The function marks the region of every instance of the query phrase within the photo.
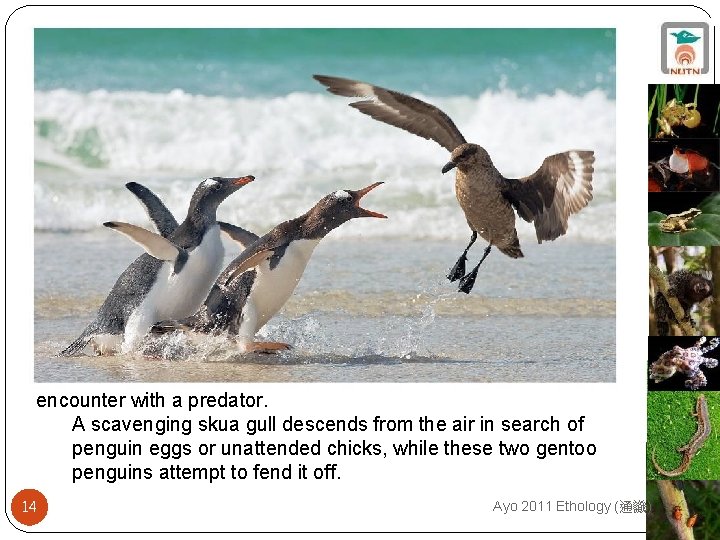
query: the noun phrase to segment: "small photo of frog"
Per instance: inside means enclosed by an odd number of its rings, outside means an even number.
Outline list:
[[[657,137],[661,138],[665,136],[678,137],[672,129],[681,125],[691,129],[697,128],[701,122],[701,117],[700,112],[696,109],[697,105],[695,103],[683,104],[674,98],[661,108],[660,114],[657,119],[658,129]]]
[[[666,140],[710,138],[720,138],[720,124],[717,119],[720,111],[720,85],[709,84],[678,83],[680,84],[648,84],[648,106],[647,110],[648,128],[648,135],[649,139]]]
[[[647,221],[648,225],[648,246],[720,246],[720,192],[676,192],[674,193],[649,193]]]
[[[697,230],[695,227],[689,227],[691,221],[702,213],[698,208],[690,208],[689,210],[676,214],[671,214],[659,222],[660,231],[667,233],[679,233],[688,231]]]
[[[651,139],[648,145],[648,192],[713,192],[720,191],[720,167],[716,164],[720,163],[720,147],[717,139],[677,139],[673,141],[665,139]],[[696,204],[680,206],[667,214],[675,213],[697,205]]]

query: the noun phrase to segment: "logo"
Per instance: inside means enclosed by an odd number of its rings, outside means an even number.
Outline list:
[[[677,23],[667,22],[662,25],[661,32],[661,39],[662,73],[676,75],[700,75],[709,72],[709,28],[707,23]]]

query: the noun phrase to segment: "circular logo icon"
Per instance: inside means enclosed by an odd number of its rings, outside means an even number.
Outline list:
[[[683,65],[690,65],[694,63],[695,57],[695,50],[691,45],[687,44],[682,45],[678,46],[675,52],[675,58],[678,64]]]

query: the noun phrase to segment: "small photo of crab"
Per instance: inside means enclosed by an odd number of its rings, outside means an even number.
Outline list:
[[[649,337],[648,348],[648,372],[649,390],[720,390],[720,369],[716,369],[720,358],[720,338],[716,337],[696,336],[676,336],[658,337]]]

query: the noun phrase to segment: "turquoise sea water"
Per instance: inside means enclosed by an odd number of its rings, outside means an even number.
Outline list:
[[[84,92],[97,89],[168,92],[176,88],[192,94],[231,96],[279,96],[294,92],[321,92],[308,74],[325,73],[377,80],[392,88],[403,88],[436,96],[465,95],[475,96],[485,90],[515,89],[521,95],[534,96],[559,89],[578,95],[597,87],[613,98],[615,89],[615,34],[613,29],[38,29],[35,38],[36,87],[42,90],[65,88]]]
[[[35,35],[35,251],[35,276],[36,380],[108,380],[597,381],[614,381],[615,327],[615,38],[613,30],[260,29],[37,29]],[[263,361],[238,359],[225,350],[220,363],[206,348],[181,365],[147,361],[143,357],[73,360],[55,357],[86,325],[117,277],[140,250],[100,224],[114,219],[151,227],[141,207],[123,185],[133,179],[153,189],[181,221],[193,190],[204,177],[250,175],[257,179],[222,204],[217,217],[262,234],[280,222],[301,214],[328,192],[386,182],[366,198],[366,207],[388,215],[389,220],[355,220],[332,232],[320,245],[290,303],[261,333],[297,345],[291,355]],[[440,174],[448,152],[434,143],[371,119],[346,106],[349,100],[328,94],[311,76],[315,73],[351,77],[408,93],[437,105],[450,115],[468,140],[485,146],[498,169],[510,178],[531,174],[547,155],[575,148],[595,150],[594,200],[571,220],[567,235],[538,247],[532,225],[518,220],[517,228],[527,258],[513,261],[496,252],[485,262],[471,297],[464,296],[443,278],[467,242],[469,232],[454,195],[453,174]],[[237,254],[227,245],[228,260]]]

